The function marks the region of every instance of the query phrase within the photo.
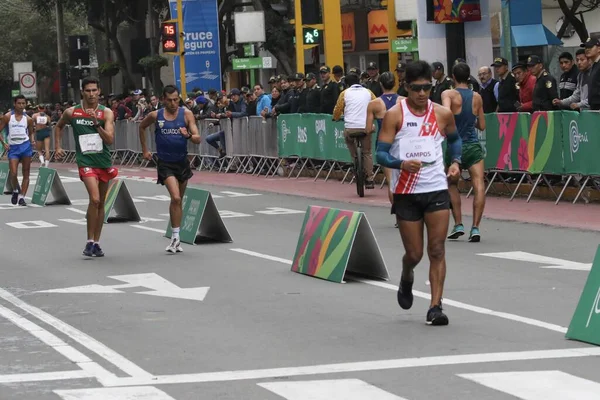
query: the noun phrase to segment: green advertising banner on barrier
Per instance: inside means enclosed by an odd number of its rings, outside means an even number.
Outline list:
[[[279,116],[277,121],[279,146],[279,156],[284,158],[293,156],[323,160],[332,160],[340,162],[352,162],[344,137],[344,121],[332,121],[332,116],[328,114],[285,114]],[[377,131],[371,135],[373,157],[375,157],[375,144],[377,137]]]
[[[307,210],[298,241],[291,270],[295,272],[335,282],[342,283],[346,272],[352,272],[381,279],[388,280],[389,276],[387,269],[371,227],[364,213],[317,206],[309,206]]]
[[[106,194],[104,207],[105,211],[104,223],[108,223],[117,221],[122,222],[129,221],[140,222],[141,218],[136,208],[132,197],[124,181],[116,179],[118,180],[111,180]]]
[[[563,127],[562,125],[565,170],[571,173],[577,173],[585,175],[600,175],[600,159],[597,155],[597,151],[600,147],[600,137],[596,134],[600,118],[597,113],[589,112],[584,112],[580,113],[573,111],[563,112]]]

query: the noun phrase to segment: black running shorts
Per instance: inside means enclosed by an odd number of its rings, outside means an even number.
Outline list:
[[[448,190],[443,190],[428,193],[408,194],[394,194],[394,207],[397,218],[406,221],[419,221],[423,219],[425,214],[442,210],[448,210],[450,207],[450,198]]]
[[[175,177],[180,184],[190,179],[193,175],[189,163],[188,159],[184,159],[182,162],[176,163],[169,163],[159,160],[157,162],[157,183],[163,185],[164,185],[167,178],[171,176]]]

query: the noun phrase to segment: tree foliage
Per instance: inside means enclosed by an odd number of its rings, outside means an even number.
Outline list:
[[[565,17],[563,25],[557,34],[557,36],[561,39],[569,24],[574,28],[582,42],[584,42],[588,39],[589,34],[583,18],[583,14],[594,10],[600,8],[600,0],[573,0],[571,5],[567,4],[566,0],[556,0]]]

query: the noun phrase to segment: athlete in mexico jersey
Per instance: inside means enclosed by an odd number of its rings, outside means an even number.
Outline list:
[[[385,113],[377,149],[377,159],[380,165],[392,169],[392,185],[397,220],[405,252],[402,258],[402,274],[397,295],[398,304],[404,309],[411,309],[413,302],[412,288],[415,277],[415,268],[421,260],[424,248],[424,229],[427,229],[427,250],[430,267],[429,273],[431,293],[431,300],[425,321],[432,325],[447,325],[449,321],[442,308],[442,299],[446,269],[445,242],[448,228],[450,200],[447,179],[459,176],[462,147],[451,110],[429,100],[432,87],[432,67],[426,62],[420,60],[407,65],[405,78],[408,96]],[[443,162],[442,142],[446,139],[453,161],[446,174]]]
[[[401,160],[420,159],[423,165],[418,172],[401,171],[396,169],[392,170],[392,186],[394,194],[403,194],[426,193],[448,189],[447,177],[444,169],[442,144],[445,139],[438,126],[434,109],[433,102],[429,101],[424,115],[415,115],[406,104],[407,100],[403,99],[399,105],[403,114],[401,129],[397,132],[389,153],[394,157]]]
[[[179,107],[180,98],[179,91],[175,86],[167,85],[163,90],[162,103],[165,107],[149,113],[139,125],[139,136],[144,158],[149,161],[153,160],[152,154],[149,150],[146,141],[147,133],[146,129],[154,125],[154,130],[156,149],[157,183],[165,185],[169,193],[171,200],[169,211],[172,230],[171,242],[165,250],[170,253],[179,253],[183,251],[179,237],[182,215],[182,200],[184,196],[188,180],[193,176],[187,156],[189,143],[200,144],[201,140],[195,118],[191,110],[184,107]]]
[[[118,171],[112,164],[109,146],[113,144],[115,135],[114,115],[112,111],[98,103],[100,93],[99,82],[98,78],[88,77],[82,80],[81,90],[82,100],[81,104],[68,109],[63,113],[54,130],[56,150],[55,154],[59,161],[66,154],[62,148],[62,131],[66,125],[70,125],[75,143],[76,161],[79,168],[79,175],[85,186],[89,196],[89,202],[86,215],[87,235],[87,241],[82,255],[89,257],[101,257],[105,255],[100,247],[99,242],[105,218],[104,204],[110,181],[118,175]]]
[[[10,171],[9,180],[10,185],[13,191],[11,199],[13,205],[27,206],[24,199],[28,189],[31,160],[33,153],[32,145],[34,132],[32,119],[24,112],[26,105],[26,98],[22,95],[15,97],[14,106],[14,110],[4,115],[0,120],[0,132],[6,127],[7,133],[7,142],[5,142],[0,133],[0,140],[4,148],[8,153],[9,167]],[[19,163],[22,163],[22,173],[23,177],[20,188],[19,187],[17,176]]]

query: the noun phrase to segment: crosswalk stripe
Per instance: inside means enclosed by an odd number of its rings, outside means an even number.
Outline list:
[[[559,371],[516,371],[514,372],[490,373],[460,374],[459,376],[485,386],[511,395],[523,400],[598,400],[600,397],[600,384],[592,381],[575,376]]]
[[[299,381],[295,382],[275,382],[259,383],[258,385],[288,400],[363,400],[367,399],[372,400],[408,400],[380,389],[361,380],[355,379],[340,379],[336,380]]]
[[[54,393],[61,397],[64,400],[149,400],[176,400],[164,392],[154,387],[146,387],[142,386],[140,387],[108,388],[88,389],[64,390],[54,390]]]

